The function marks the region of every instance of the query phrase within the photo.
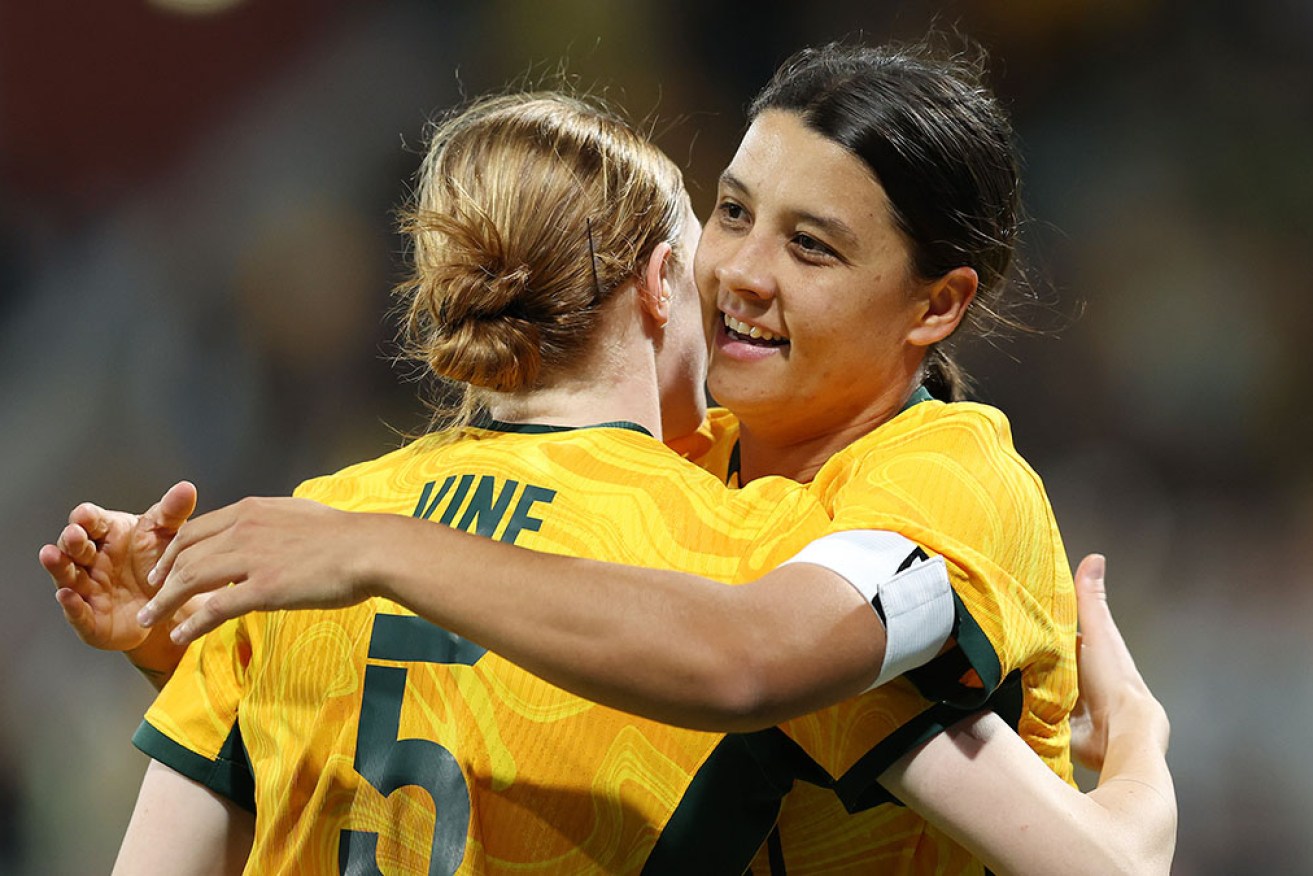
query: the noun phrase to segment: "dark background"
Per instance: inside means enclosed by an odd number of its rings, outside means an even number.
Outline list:
[[[389,225],[418,161],[424,121],[462,97],[511,84],[552,84],[561,75],[654,122],[656,138],[684,168],[701,215],[741,132],[744,105],[777,63],[799,46],[860,33],[870,42],[921,37],[932,24],[972,36],[991,52],[992,84],[1013,112],[1025,158],[1028,258],[1040,333],[968,348],[982,397],[1010,414],[1018,446],[1046,480],[1073,560],[1093,549],[1109,554],[1111,599],[1139,661],[1173,718],[1172,761],[1182,808],[1177,873],[1313,873],[1313,761],[1305,755],[1313,718],[1313,590],[1306,567],[1313,556],[1313,420],[1307,410],[1313,300],[1306,289],[1313,199],[1313,6],[1302,2],[1167,2],[762,3],[491,0],[473,4],[352,0],[103,0],[0,1],[0,555],[7,563],[0,652],[0,873],[107,873],[146,761],[127,744],[150,693],[123,661],[85,649],[65,627],[35,555],[78,500],[141,510],[180,476],[196,480],[206,509],[247,494],[285,494],[301,479],[386,450],[423,421],[413,391],[387,363],[392,327],[385,315],[402,245]]]

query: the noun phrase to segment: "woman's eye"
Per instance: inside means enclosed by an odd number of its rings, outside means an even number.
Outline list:
[[[736,222],[742,220],[745,216],[746,212],[742,206],[731,201],[722,201],[717,207],[717,211],[723,219],[732,222]]]
[[[804,233],[799,233],[794,236],[793,241],[796,246],[806,254],[810,256],[837,257],[837,253],[827,245],[813,237]]]

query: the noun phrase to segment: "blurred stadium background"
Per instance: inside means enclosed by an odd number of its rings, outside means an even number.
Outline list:
[[[2,3],[0,20],[0,552],[8,565],[0,637],[0,874],[107,873],[145,762],[127,741],[150,697],[145,683],[117,659],[84,649],[64,626],[35,555],[79,499],[139,510],[179,476],[196,480],[206,509],[247,494],[285,494],[298,480],[380,452],[422,421],[412,390],[388,366],[388,288],[399,272],[390,211],[405,194],[426,118],[468,95],[564,70],[584,87],[601,87],[634,116],[658,115],[657,138],[686,169],[695,204],[704,215],[742,126],[743,106],[780,59],[802,45],[862,32],[872,42],[921,36],[932,22],[970,34],[992,52],[993,84],[1013,111],[1024,153],[1032,278],[1049,305],[1036,319],[1054,332],[981,346],[969,354],[984,397],[1012,416],[1017,445],[1046,479],[1073,559],[1093,549],[1108,552],[1113,604],[1144,670],[1173,717],[1172,759],[1181,805],[1178,874],[1313,873],[1313,760],[1305,756],[1313,720],[1313,453],[1307,382],[1313,374],[1313,297],[1305,288],[1313,218],[1313,4],[1275,0],[930,3],[630,2],[499,0],[463,4],[393,0],[127,0]]]

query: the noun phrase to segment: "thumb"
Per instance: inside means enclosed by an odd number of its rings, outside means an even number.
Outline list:
[[[1090,600],[1107,601],[1105,577],[1106,567],[1106,558],[1100,554],[1090,554],[1083,559],[1077,568],[1074,580],[1078,600]]]
[[[1122,638],[1112,616],[1107,597],[1105,580],[1106,560],[1101,554],[1092,554],[1085,557],[1077,568],[1074,578],[1077,605],[1078,621],[1083,645],[1097,644],[1101,649]]]
[[[195,510],[197,502],[197,490],[193,484],[184,480],[172,486],[163,496],[146,514],[156,528],[175,533]]]
[[[1081,640],[1097,641],[1103,638],[1109,622],[1110,613],[1108,609],[1105,578],[1106,560],[1102,554],[1090,554],[1083,559],[1075,572],[1074,581],[1077,607],[1079,634]]]

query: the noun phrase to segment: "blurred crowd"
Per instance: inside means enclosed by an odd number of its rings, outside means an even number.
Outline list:
[[[1302,290],[1300,260],[1313,240],[1313,5],[1272,0],[1175,4],[1155,0],[729,4],[711,0],[430,3],[417,0],[157,0],[0,5],[0,554],[7,565],[0,638],[0,874],[107,872],[146,761],[128,743],[151,692],[122,660],[85,649],[65,627],[35,555],[79,500],[142,510],[179,477],[196,481],[204,509],[250,494],[285,494],[301,480],[396,446],[425,419],[406,369],[394,366],[389,291],[404,257],[391,223],[418,163],[425,122],[464,97],[503,87],[560,83],[602,92],[650,129],[684,170],[701,215],[742,130],[744,105],[778,62],[798,47],[842,37],[914,40],[929,30],[969,36],[990,52],[991,81],[1013,113],[1025,160],[1027,331],[964,348],[981,397],[1009,414],[1018,446],[1046,480],[1073,561],[1093,549],[1109,554],[1111,600],[1137,658],[1174,722],[1171,755],[1182,808],[1177,873],[1313,873],[1313,762],[1303,756],[1313,719],[1313,417],[1304,401],[1313,367],[1313,297]]]

